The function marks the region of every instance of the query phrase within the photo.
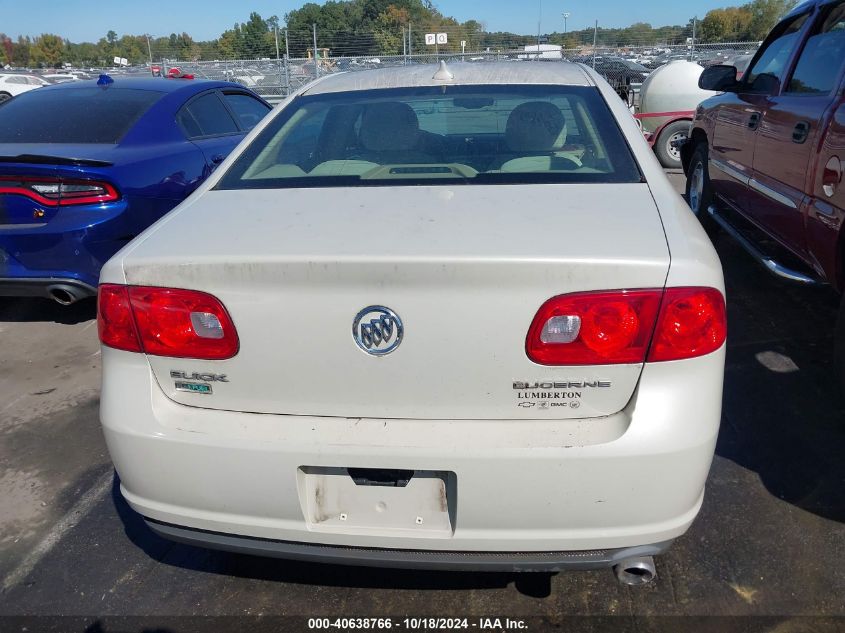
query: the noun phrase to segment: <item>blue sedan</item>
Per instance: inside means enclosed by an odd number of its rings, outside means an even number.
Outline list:
[[[271,107],[253,92],[233,83],[172,78],[114,79],[104,74],[98,81],[66,83],[31,91],[0,104],[0,296],[48,296],[65,305],[95,294],[101,266],[125,244],[191,194]]]

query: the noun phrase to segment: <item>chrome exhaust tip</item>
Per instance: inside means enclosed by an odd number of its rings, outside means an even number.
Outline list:
[[[641,586],[651,583],[657,576],[654,560],[650,555],[645,557],[638,557],[624,560],[614,565],[613,570],[618,581],[623,584],[630,586]]]
[[[68,306],[75,303],[83,297],[76,289],[71,286],[63,286],[58,285],[49,287],[48,291],[49,297],[61,305]]]

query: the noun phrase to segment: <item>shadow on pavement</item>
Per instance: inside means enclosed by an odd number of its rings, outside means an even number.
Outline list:
[[[756,265],[724,235],[714,241],[724,264],[728,297],[729,331],[723,410],[723,421],[716,453],[756,473],[773,496],[819,516],[841,522],[845,521],[845,462],[842,458],[842,448],[845,444],[845,400],[836,383],[833,361],[834,328],[839,300],[830,290],[797,286],[775,278]]]
[[[776,497],[824,518],[845,522],[845,462],[842,458],[842,448],[845,444],[845,412],[833,381],[831,362],[824,359],[829,348],[756,344],[730,350],[726,377],[724,415],[717,450],[717,454],[757,473],[767,490]]]
[[[118,479],[116,474],[111,497],[123,524],[127,537],[150,557],[162,563],[189,570],[267,581],[319,586],[411,590],[458,590],[503,588],[512,583],[517,590],[524,595],[536,598],[548,598],[551,594],[551,573],[537,573],[527,574],[447,572],[360,567],[310,563],[239,554],[194,547],[169,541],[158,536],[148,528],[140,515],[130,508],[120,493]]]
[[[47,298],[16,298],[0,297],[0,322],[54,322],[59,324],[72,325],[91,320],[96,318],[96,299],[91,297],[68,306],[64,306]]]

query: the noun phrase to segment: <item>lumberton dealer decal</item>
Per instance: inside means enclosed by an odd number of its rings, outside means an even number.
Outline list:
[[[513,389],[516,394],[517,406],[523,409],[535,409],[544,410],[552,408],[566,407],[574,409],[581,407],[581,401],[584,391],[600,389],[608,389],[612,387],[611,381],[601,380],[590,380],[588,381],[553,381],[543,382],[535,381],[531,382],[513,381]]]

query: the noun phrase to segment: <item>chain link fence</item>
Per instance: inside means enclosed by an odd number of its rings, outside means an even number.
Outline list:
[[[322,75],[340,72],[351,72],[370,69],[433,63],[444,60],[448,63],[483,63],[492,61],[527,62],[535,61],[550,62],[566,60],[580,62],[597,69],[623,97],[631,98],[648,73],[669,61],[684,60],[696,62],[703,66],[729,62],[752,55],[760,43],[754,42],[738,42],[702,45],[674,45],[607,47],[568,49],[546,45],[529,45],[519,49],[457,53],[451,52],[385,56],[326,56],[327,49],[319,49],[316,62],[313,56],[269,59],[202,61],[163,60],[163,72],[175,66],[200,78],[231,81],[248,87],[272,102],[278,101]]]

